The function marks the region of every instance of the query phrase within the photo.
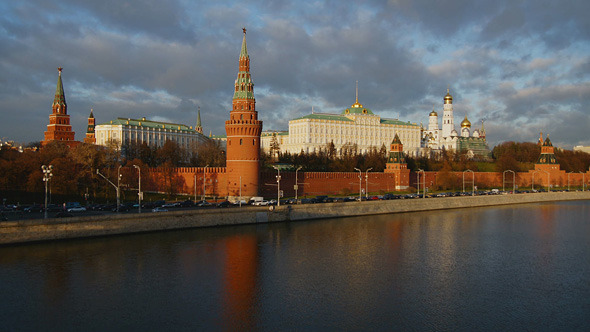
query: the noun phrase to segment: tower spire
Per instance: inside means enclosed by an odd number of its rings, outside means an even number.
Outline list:
[[[53,104],[52,104],[54,112],[56,112],[62,114],[67,114],[67,106],[65,98],[65,95],[62,82],[61,75],[63,69],[62,67],[58,67],[58,79]],[[58,106],[57,108],[55,107]]]
[[[198,106],[198,112],[197,123],[195,129],[198,132],[202,134],[203,132],[201,121],[200,110],[200,106]]]

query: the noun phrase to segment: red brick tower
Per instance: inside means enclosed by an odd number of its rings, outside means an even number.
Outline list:
[[[84,139],[84,143],[93,144],[97,143],[96,142],[95,133],[95,119],[93,115],[93,111],[92,108],[88,119],[88,125],[87,129],[86,136]]]
[[[262,121],[258,120],[255,108],[255,101],[250,71],[250,63],[246,43],[246,30],[245,27],[241,51],[239,58],[239,71],[235,83],[235,87],[230,118],[225,125],[227,137],[227,147],[226,164],[228,187],[228,196],[233,197],[243,196],[248,197],[258,196],[260,163],[260,140],[262,128]]]
[[[384,173],[393,173],[395,176],[395,188],[398,190],[408,189],[409,185],[409,172],[405,158],[403,154],[403,145],[400,140],[397,132],[390,146],[390,150]]]
[[[70,146],[75,144],[74,140],[75,132],[73,132],[70,123],[70,117],[67,113],[67,107],[61,76],[62,68],[58,67],[58,78],[56,91],[52,107],[52,113],[49,117],[49,124],[44,134],[44,139],[41,143],[45,145],[51,141],[64,141]]]

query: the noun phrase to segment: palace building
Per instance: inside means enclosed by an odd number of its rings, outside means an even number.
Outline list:
[[[147,120],[145,117],[141,119],[119,118],[95,126],[94,132],[96,144],[106,146],[110,146],[120,150],[129,144],[140,144],[145,143],[151,147],[160,147],[164,145],[167,140],[173,141],[183,148],[187,149],[204,142],[209,139],[200,132],[183,124],[172,123]]]
[[[387,148],[397,134],[404,147],[404,153],[414,155],[419,151],[421,144],[421,137],[420,126],[414,123],[380,117],[371,110],[358,102],[358,88],[355,103],[339,114],[317,113],[312,113],[289,121],[289,132],[268,132],[263,135],[262,150],[269,152],[273,146],[280,148],[280,152],[298,153],[302,152],[311,153],[326,149],[328,144],[333,143],[337,153],[342,153],[344,149],[356,147],[357,152],[365,153],[373,148],[380,149],[383,145]]]

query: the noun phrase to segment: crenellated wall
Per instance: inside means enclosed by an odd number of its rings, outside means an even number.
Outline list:
[[[142,172],[142,186],[143,191],[182,193],[195,196],[195,178],[196,180],[196,195],[199,200],[203,194],[203,180],[205,180],[205,192],[207,197],[215,196],[222,197],[228,196],[226,167],[207,167],[206,172],[204,167],[180,167],[178,168],[150,168]],[[325,195],[345,195],[356,196],[359,192],[359,172],[297,172],[298,197]],[[424,186],[434,191],[442,181],[442,177],[447,177],[446,182],[451,178],[455,190],[462,190],[464,175],[465,177],[465,190],[471,190],[472,180],[478,189],[491,188],[503,189],[503,174],[496,172],[453,172],[445,174],[440,172],[420,172],[420,189]],[[534,173],[534,181],[535,189],[547,188],[548,180],[553,187],[567,188],[568,182],[568,172],[557,170],[549,171],[549,179],[546,172],[540,170],[514,173],[515,183],[518,188],[531,187]],[[387,173],[368,172],[368,193],[377,194],[396,191],[397,179],[395,174]],[[260,177],[260,195],[269,199],[277,197],[277,172],[261,172]],[[280,172],[281,180],[280,185],[285,197],[295,197],[295,172]],[[572,188],[580,188],[584,180],[587,188],[590,181],[590,172],[583,173],[569,173],[569,183]],[[409,187],[417,188],[417,172],[411,172],[409,178]],[[512,190],[512,173],[506,171],[505,190]],[[362,192],[367,189],[366,173],[362,172]]]

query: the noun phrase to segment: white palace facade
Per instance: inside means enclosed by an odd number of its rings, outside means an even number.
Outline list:
[[[381,117],[359,103],[358,94],[355,103],[340,114],[316,113],[309,114],[289,121],[289,132],[264,132],[261,141],[261,148],[267,153],[271,151],[271,146],[278,143],[279,152],[299,153],[302,151],[306,153],[318,152],[327,148],[328,144],[333,143],[337,153],[340,154],[344,148],[356,146],[357,153],[365,153],[374,148],[379,149],[383,146],[388,147],[397,133],[403,145],[405,154],[415,155],[419,152],[421,145],[421,127],[415,123],[401,121],[396,119],[389,119]]]
[[[95,130],[96,144],[106,146],[111,146],[120,150],[124,146],[128,144],[140,144],[145,143],[151,147],[162,147],[167,140],[175,142],[179,147],[187,149],[191,148],[197,144],[205,143],[209,139],[203,134],[199,123],[195,129],[186,125],[148,120],[145,118],[140,119],[118,118],[96,126]]]

